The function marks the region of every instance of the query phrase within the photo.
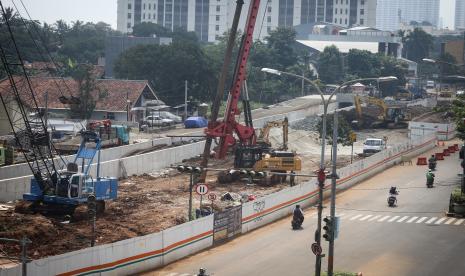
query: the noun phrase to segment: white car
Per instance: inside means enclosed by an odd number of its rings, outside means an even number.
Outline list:
[[[181,117],[174,114],[170,112],[166,111],[160,111],[162,112],[157,112],[160,114],[156,114],[162,118],[173,120],[176,123],[181,123],[183,122]]]
[[[170,126],[175,124],[175,122],[173,120],[169,119],[164,119],[159,116],[151,115],[149,116],[148,116],[143,120],[143,124],[145,124],[150,127],[155,126]]]
[[[367,155],[376,153],[381,151],[386,148],[386,145],[384,140],[383,139],[375,138],[367,138],[363,144],[363,154]]]

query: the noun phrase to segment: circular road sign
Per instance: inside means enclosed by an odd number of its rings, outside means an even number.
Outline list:
[[[200,195],[204,195],[208,193],[208,186],[204,184],[200,184],[196,186],[196,193]]]
[[[208,194],[208,199],[212,201],[215,201],[217,197],[216,194],[212,193]]]
[[[321,255],[322,251],[322,250],[321,246],[316,243],[312,243],[311,248],[312,252],[316,255],[319,256],[317,255]]]

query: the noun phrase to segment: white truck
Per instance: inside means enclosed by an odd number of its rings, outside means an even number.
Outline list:
[[[367,138],[363,144],[363,153],[366,157],[366,155],[370,155],[381,151],[382,150],[386,148],[386,144],[384,140],[379,138]]]

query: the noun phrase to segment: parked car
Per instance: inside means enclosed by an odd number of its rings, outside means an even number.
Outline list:
[[[169,119],[173,120],[176,124],[184,122],[182,121],[182,117],[176,115],[170,112],[166,111],[159,111],[161,112],[156,112],[155,116],[156,115],[160,116],[160,117],[165,119]]]
[[[173,120],[169,119],[164,119],[159,116],[151,115],[144,118],[144,119],[142,123],[150,127],[155,126],[170,126],[175,124],[175,122]]]

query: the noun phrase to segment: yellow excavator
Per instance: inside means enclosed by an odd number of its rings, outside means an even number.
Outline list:
[[[285,117],[284,120],[280,121],[270,121],[266,123],[264,127],[260,129],[260,132],[258,137],[257,138],[257,144],[262,145],[266,147],[271,147],[271,143],[269,140],[269,135],[272,128],[275,128],[282,127],[283,143],[277,150],[279,150],[286,151],[288,148],[287,143],[288,145],[288,132],[289,126],[287,117]]]
[[[295,152],[287,151],[288,147],[288,132],[289,126],[287,117],[282,121],[271,121],[266,123],[264,127],[260,129],[260,133],[257,139],[257,145],[253,146],[245,145],[241,146],[237,146],[234,152],[235,156],[234,161],[234,169],[218,173],[218,179],[219,183],[229,183],[240,179],[240,172],[246,170],[251,170],[258,172],[277,172],[281,173],[301,171],[301,159],[297,156]],[[275,127],[282,127],[283,131],[283,144],[277,148],[272,148],[269,139],[270,130]],[[285,180],[286,176],[274,174],[258,181],[262,184],[272,184],[281,182]]]
[[[369,96],[362,96],[354,95],[354,103],[357,115],[360,123],[362,120],[362,102],[368,104],[375,105],[379,107],[381,111],[377,117],[378,121],[374,122],[371,127],[403,128],[407,126],[406,120],[407,121],[411,118],[404,112],[404,108],[402,106],[392,105],[389,106],[381,99]]]

